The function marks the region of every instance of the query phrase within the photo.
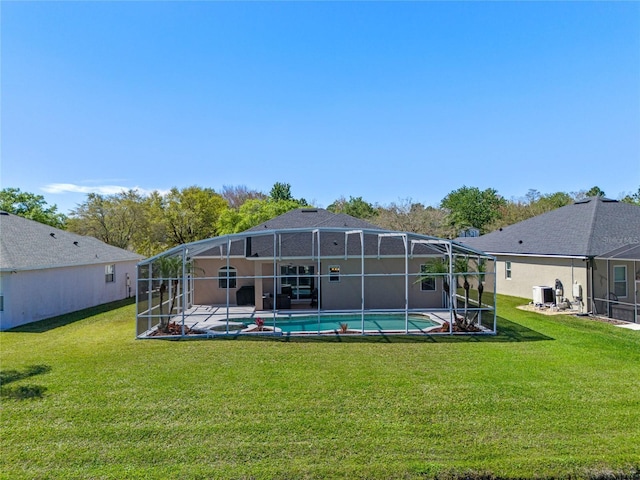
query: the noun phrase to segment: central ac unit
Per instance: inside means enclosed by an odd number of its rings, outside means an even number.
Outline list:
[[[533,286],[533,302],[535,305],[554,304],[554,297],[553,288],[549,286]]]

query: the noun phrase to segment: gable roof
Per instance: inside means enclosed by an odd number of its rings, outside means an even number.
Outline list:
[[[125,261],[140,261],[143,256],[109,245],[93,237],[83,236],[62,230],[15,215],[0,211],[0,271],[13,271],[43,269],[59,267],[114,263]]]
[[[640,206],[625,203],[600,197],[591,197],[500,229],[476,238],[465,238],[458,241],[477,249],[496,254],[550,255],[590,257],[600,255],[613,249],[627,244],[640,242]]]
[[[279,230],[284,229],[307,228],[360,228],[382,230],[381,228],[364,220],[345,214],[336,214],[320,208],[301,208],[292,210],[249,229],[247,231]]]

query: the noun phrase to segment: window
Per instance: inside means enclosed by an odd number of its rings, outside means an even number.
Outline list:
[[[230,288],[236,288],[236,279],[237,273],[235,267],[224,267],[218,270],[218,275],[219,279],[218,280],[219,284],[219,288],[223,289]]]
[[[115,280],[115,264],[105,265],[105,282],[107,283],[114,282]]]
[[[288,292],[293,300],[307,299],[311,298],[315,283],[314,273],[315,271],[314,266],[296,265],[281,265],[280,270],[280,282],[283,293]]]
[[[613,279],[614,283],[613,285],[614,289],[613,293],[618,297],[627,297],[627,277],[626,266],[622,265],[613,267]]]
[[[0,312],[4,311],[4,299],[3,295],[0,295]]]
[[[421,282],[421,291],[436,291],[436,278],[432,276],[422,278]],[[427,265],[423,263],[420,267],[420,273],[423,274],[427,271]]]
[[[510,261],[506,261],[505,264],[505,278],[507,279],[511,279],[512,277],[512,266]]]
[[[340,266],[336,265],[332,265],[334,266],[329,266],[329,282],[339,282],[340,280]]]

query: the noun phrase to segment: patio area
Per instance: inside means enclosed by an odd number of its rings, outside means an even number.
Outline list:
[[[236,335],[240,333],[302,334],[313,333],[422,333],[495,333],[495,277],[493,257],[453,241],[411,233],[382,230],[359,219],[316,209],[304,209],[289,212],[243,233],[223,236],[179,246],[138,264],[136,334],[138,338],[148,338],[161,327],[167,333],[167,323],[173,323],[173,335]],[[302,223],[323,225],[301,228],[295,226]],[[448,331],[442,331],[443,325],[448,325]]]

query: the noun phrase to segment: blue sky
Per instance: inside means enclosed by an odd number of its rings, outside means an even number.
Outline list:
[[[84,199],[87,191],[107,193],[130,188],[165,191],[172,187],[242,185],[267,192],[275,182],[290,182],[293,194],[325,207],[341,196],[360,196],[372,203],[386,204],[406,198],[434,206],[449,192],[464,185],[495,189],[506,198],[523,197],[530,188],[546,193],[583,190],[598,185],[613,199],[640,187],[640,2],[1,2],[1,185],[40,194],[66,214]]]

